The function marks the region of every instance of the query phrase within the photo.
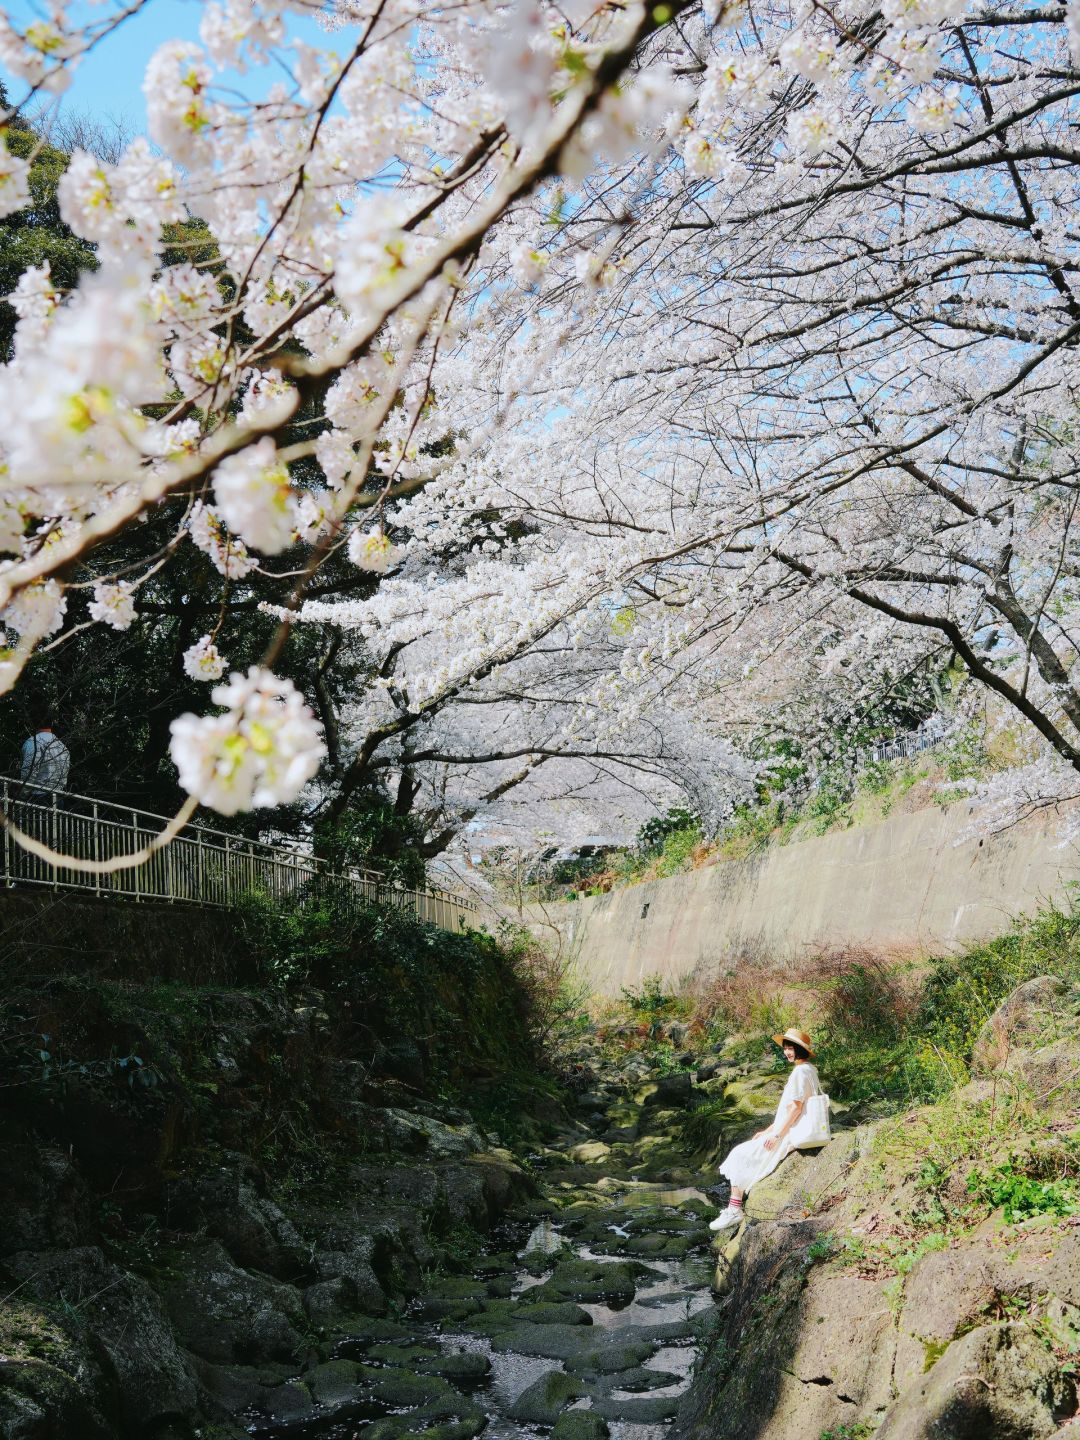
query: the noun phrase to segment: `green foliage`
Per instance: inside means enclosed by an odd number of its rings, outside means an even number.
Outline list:
[[[818,1440],[868,1440],[874,1433],[877,1427],[876,1422],[861,1420],[849,1424],[845,1423],[833,1428],[822,1431]]]
[[[770,842],[775,831],[780,830],[782,839],[798,821],[799,813],[782,799],[764,804],[749,804],[736,807],[731,820],[724,829],[721,845],[723,851],[734,856],[744,855]]]
[[[49,261],[53,284],[63,290],[73,288],[84,270],[97,268],[94,247],[74,234],[61,218],[57,197],[57,186],[70,158],[66,153],[46,143],[24,122],[14,121],[5,126],[5,141],[10,152],[23,159],[31,158],[29,182],[31,205],[0,220],[0,297],[13,292],[19,278],[27,267]],[[5,301],[0,301],[0,360],[10,360],[16,317],[14,311]]]
[[[813,1240],[805,1251],[805,1262],[809,1265],[826,1262],[833,1259],[841,1245],[836,1236],[829,1232]]]
[[[488,932],[470,930],[456,934],[422,923],[403,911],[311,899],[282,914],[264,900],[252,898],[244,910],[244,925],[270,976],[284,986],[312,983],[325,993],[333,1022],[342,1025],[362,1049],[365,1035],[399,1049],[403,1044],[416,1047],[430,1082],[458,1093],[470,1085],[470,1100],[476,1100],[486,1084],[508,1085],[511,1076],[530,1076],[536,1069],[536,1048],[530,1028],[530,997],[509,956]]]
[[[836,1095],[855,1100],[889,1096],[911,1102],[940,1098],[965,1079],[975,1038],[994,1010],[1017,986],[1039,975],[1057,975],[1073,983],[1080,981],[1080,908],[1071,905],[1064,909],[1050,906],[1019,922],[1009,933],[956,955],[936,958],[916,991],[903,986],[902,977],[879,962],[870,967],[858,960],[830,989],[826,982],[821,1048],[830,1082]]]
[[[665,989],[661,977],[654,974],[644,978],[638,991],[624,986],[620,993],[624,1004],[634,1017],[648,1025],[650,1034],[654,1034],[662,1021],[675,1013],[677,1001],[673,993]]]
[[[947,1249],[949,1241],[948,1235],[942,1232],[931,1232],[920,1239],[915,1245],[901,1249],[894,1257],[894,1265],[898,1274],[907,1275],[924,1255]]]
[[[894,770],[889,761],[871,761],[864,769],[859,778],[859,788],[869,794],[878,795],[884,794],[890,787],[894,778]]]
[[[650,1066],[664,1075],[686,1073],[694,1073],[696,1069],[696,1062],[684,1063],[680,1056],[685,1052],[677,1051],[670,1042],[663,1042],[649,1049],[648,1058]]]
[[[991,758],[986,748],[981,730],[969,729],[951,744],[945,755],[945,769],[947,778],[953,782],[980,777],[991,767]]]
[[[379,792],[363,792],[354,798],[353,804],[335,822],[316,829],[316,851],[337,869],[362,868],[374,869],[410,888],[422,887],[425,881],[426,867],[422,852],[423,828],[413,815],[400,813]]]
[[[694,812],[684,807],[672,807],[662,814],[651,819],[642,826],[637,833],[636,844],[638,850],[647,854],[660,854],[667,839],[677,832],[694,831],[700,832],[700,817]]]
[[[816,788],[812,791],[803,808],[804,817],[814,821],[814,832],[822,836],[839,823],[850,823],[850,803],[852,791],[851,775],[847,768],[842,766],[833,766],[821,773]]]
[[[1075,1182],[1070,1178],[1043,1180],[1030,1174],[1025,1158],[1014,1154],[1005,1162],[988,1171],[978,1168],[972,1169],[967,1178],[967,1190],[974,1196],[995,1209],[1002,1207],[1006,1223],[1015,1223],[1042,1214],[1063,1217],[1080,1213]]]
[[[689,867],[693,852],[702,842],[703,837],[699,822],[694,821],[685,827],[672,831],[665,837],[657,860],[653,868],[657,878],[665,878],[683,871]]]
[[[586,855],[568,857],[561,860],[553,867],[550,878],[551,885],[558,887],[577,887],[591,878],[604,872],[610,862],[606,853],[593,853]]]

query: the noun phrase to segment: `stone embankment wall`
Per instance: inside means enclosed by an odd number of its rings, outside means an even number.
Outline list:
[[[680,876],[634,885],[576,902],[529,906],[525,918],[537,935],[559,935],[596,991],[613,994],[653,973],[677,983],[696,969],[711,970],[741,954],[758,953],[791,959],[818,947],[853,944],[916,953],[953,947],[1000,933],[1019,915],[1032,912],[1041,902],[1063,899],[1069,884],[1080,880],[1080,849],[1060,844],[1053,818],[1028,820],[997,835],[968,836],[974,817],[967,803],[944,809],[938,806],[890,817],[881,823],[765,849],[746,860],[721,862]]]

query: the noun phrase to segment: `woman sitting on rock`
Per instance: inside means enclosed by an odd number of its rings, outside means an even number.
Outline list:
[[[732,1183],[729,1204],[711,1223],[710,1230],[721,1231],[736,1226],[743,1220],[743,1202],[745,1194],[753,1185],[770,1174],[789,1153],[807,1140],[811,1132],[807,1107],[808,1098],[823,1094],[817,1071],[811,1061],[814,1055],[810,1036],[802,1031],[790,1029],[781,1035],[772,1036],[773,1040],[782,1047],[785,1058],[793,1067],[783,1092],[772,1124],[733,1148],[718,1169]]]

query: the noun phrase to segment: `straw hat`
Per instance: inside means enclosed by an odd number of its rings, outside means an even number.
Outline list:
[[[815,1053],[810,1037],[806,1032],[791,1028],[782,1034],[774,1034],[772,1038],[774,1042],[782,1047],[784,1041],[790,1041],[802,1047],[810,1057],[814,1059]]]

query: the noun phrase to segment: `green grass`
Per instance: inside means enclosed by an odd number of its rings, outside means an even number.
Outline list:
[[[1076,1181],[1071,1175],[1053,1179],[1044,1179],[1030,1173],[1030,1157],[1014,1153],[1008,1160],[987,1171],[976,1166],[967,1177],[967,1189],[972,1195],[994,1209],[1001,1207],[1006,1223],[1014,1223],[1040,1215],[1067,1217],[1080,1213]]]
[[[844,1424],[821,1432],[819,1440],[867,1440],[875,1433],[876,1423],[869,1421],[857,1421],[850,1424]]]
[[[1055,975],[1073,984],[1080,983],[1080,907],[1071,904],[1064,908],[1046,907],[997,939],[970,947],[958,956],[936,957],[915,989],[893,971],[856,962],[825,989],[819,1044],[833,1092],[849,1101],[886,1097],[913,1103],[940,1098],[967,1079],[973,1046],[980,1031],[1000,1003],[1021,984],[1040,975]]]

